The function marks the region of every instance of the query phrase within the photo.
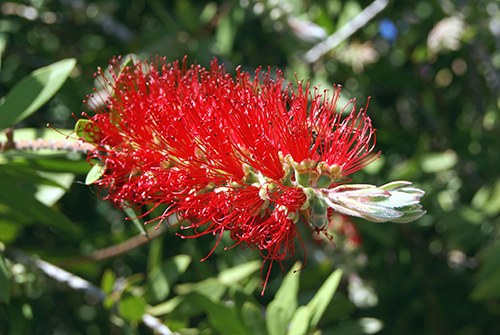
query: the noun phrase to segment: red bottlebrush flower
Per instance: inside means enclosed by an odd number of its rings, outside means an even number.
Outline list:
[[[186,61],[167,64],[165,59],[124,65],[120,58],[110,61],[110,82],[99,68],[97,75],[108,97],[101,97],[102,108],[93,95],[88,103],[95,113],[84,125],[84,139],[98,146],[88,157],[100,159],[103,174],[95,183],[107,191],[106,198],[118,207],[166,204],[170,207],[160,220],[175,213],[185,227],[195,231],[191,237],[228,231],[235,243],[258,249],[266,260],[281,261],[294,253],[294,238],[299,235],[296,225],[301,219],[317,230],[325,233],[329,210],[354,212],[362,207],[341,202],[350,195],[345,188],[338,192],[336,186],[348,176],[378,158],[373,152],[375,140],[374,131],[365,110],[356,111],[354,100],[351,111],[345,119],[337,109],[340,86],[335,88],[332,97],[310,89],[309,83],[283,86],[283,74],[278,71],[275,79],[258,69],[253,80],[249,74],[238,69],[234,78],[213,60],[209,70],[195,64],[187,68]],[[388,197],[389,191],[381,190],[367,196]],[[364,213],[357,215],[380,220],[370,209],[370,215]],[[364,191],[357,191],[355,201],[367,202],[360,194]],[[399,184],[394,189],[404,191]],[[395,214],[389,219],[402,217]],[[414,191],[412,197],[420,197]]]

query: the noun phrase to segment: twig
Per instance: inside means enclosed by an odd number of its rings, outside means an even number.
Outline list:
[[[98,250],[92,253],[91,258],[96,261],[115,257],[119,255],[127,252],[148,242],[152,239],[156,237],[165,232],[165,229],[160,226],[160,228],[149,233],[149,237],[142,235],[137,235],[132,237],[125,241],[107,248]]]
[[[76,290],[80,290],[98,297],[99,301],[103,301],[106,296],[104,292],[98,287],[86,280],[45,261],[39,259],[34,261],[33,259],[20,250],[9,250],[16,255],[16,258],[21,259],[25,263],[29,263],[33,264],[44,272],[49,277],[59,282],[67,284],[70,287]],[[178,333],[174,333],[158,319],[145,312],[142,316],[143,321],[146,326],[154,330],[157,334],[168,335],[179,335]]]
[[[312,63],[316,61],[343,41],[345,40],[366,24],[370,20],[387,6],[390,0],[376,0],[367,7],[351,20],[330,36],[324,41],[316,45],[307,52],[304,56],[304,60],[309,63]]]
[[[59,282],[66,283],[70,287],[76,290],[81,290],[87,293],[97,296],[102,301],[105,296],[104,292],[99,288],[95,286],[91,283],[56,266],[42,260],[37,260],[33,263],[44,272],[48,276],[54,279]]]

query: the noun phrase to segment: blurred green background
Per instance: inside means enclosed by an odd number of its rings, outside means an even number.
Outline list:
[[[48,123],[58,129],[72,129],[81,111],[90,111],[81,101],[97,86],[93,75],[98,66],[105,68],[112,56],[133,54],[142,60],[157,54],[171,61],[184,57],[208,67],[214,56],[231,72],[239,65],[252,74],[258,66],[282,69],[288,81],[305,78],[321,89],[331,89],[335,83],[343,85],[341,106],[355,96],[360,108],[371,95],[368,113],[377,129],[377,149],[383,152],[379,160],[353,176],[353,182],[381,185],[393,180],[408,180],[427,192],[421,202],[428,213],[418,221],[403,225],[388,223],[378,224],[352,218],[336,217],[330,230],[338,247],[302,226],[301,233],[307,253],[307,266],[286,280],[278,264],[274,265],[265,295],[261,296],[260,255],[254,250],[235,248],[223,251],[232,242],[225,238],[207,261],[200,263],[217,241],[210,237],[182,240],[174,234],[179,230],[164,224],[159,234],[148,243],[125,214],[97,197],[95,189],[84,184],[89,167],[84,155],[71,152],[5,150],[0,156],[0,334],[162,334],[160,323],[181,334],[403,334],[450,334],[465,335],[500,334],[500,250],[498,238],[500,223],[500,119],[500,4],[490,0],[368,1],[311,0],[169,1],[57,1],[31,0],[0,3],[0,97],[5,96],[23,78],[35,70],[65,58],[78,60],[61,89],[37,112],[17,124],[13,140],[42,137],[47,139],[62,137],[44,126]],[[337,46],[314,56],[314,50],[332,34]],[[304,258],[301,248],[282,265],[287,271]],[[82,291],[77,280],[59,271],[63,269],[93,284]],[[343,276],[332,299],[339,273],[333,270],[342,268]],[[46,264],[58,266],[51,273]],[[45,129],[30,132],[19,128]],[[153,236],[155,227],[146,227]]]

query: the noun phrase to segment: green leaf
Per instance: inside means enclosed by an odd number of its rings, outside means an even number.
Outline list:
[[[7,269],[3,255],[3,254],[0,250],[0,301],[2,301],[7,304],[9,304],[10,300],[10,275],[8,270]]]
[[[17,123],[33,113],[48,101],[59,89],[66,80],[76,63],[76,59],[66,59],[36,70],[19,82],[7,95],[2,105],[0,105],[0,129],[8,127]]]
[[[497,299],[500,297],[500,267],[486,278],[479,282],[479,283],[470,294],[470,298],[474,301],[479,301]]]
[[[44,224],[65,230],[74,230],[76,227],[65,215],[60,212],[48,207],[37,200],[31,193],[20,188],[13,182],[0,174],[0,202],[8,206],[14,210],[24,215],[29,217],[36,222],[44,223]]]
[[[177,296],[165,302],[158,304],[158,305],[147,308],[147,313],[148,313],[154,316],[159,316],[168,314],[172,312],[179,304],[185,300],[185,296]]]
[[[267,328],[269,335],[283,335],[286,333],[287,317],[287,310],[283,303],[279,300],[273,300],[268,306],[266,313],[266,322]]]
[[[114,285],[116,280],[116,276],[112,270],[108,268],[109,269],[106,269],[101,280],[101,287],[102,291],[106,294],[108,294],[112,293]]]
[[[99,136],[96,135],[99,133],[99,128],[95,126],[94,122],[90,120],[86,119],[79,119],[75,125],[75,132],[77,137],[86,141],[84,142],[93,143],[98,143],[99,141]]]
[[[268,334],[266,329],[264,319],[261,311],[256,305],[249,301],[247,301],[243,304],[242,311],[242,316],[243,322],[245,326],[248,330],[250,334],[255,335],[266,335]]]
[[[190,283],[178,284],[175,288],[175,292],[179,295],[183,295],[188,294],[192,292],[196,292],[207,296],[214,300],[220,298],[227,290],[227,286],[221,283],[219,279],[213,278],[208,278],[208,279],[195,283]]]
[[[338,269],[331,274],[317,292],[313,298],[307,305],[311,312],[311,321],[310,326],[315,327],[318,323],[320,319],[331,300],[339,284],[340,280],[342,276],[342,270]]]
[[[182,254],[173,257],[167,260],[160,266],[153,267],[148,276],[149,288],[150,290],[147,295],[152,294],[155,301],[162,301],[170,294],[170,289],[181,275],[186,271],[192,259],[191,256]]]
[[[284,278],[282,283],[276,294],[274,299],[282,302],[285,308],[286,318],[287,323],[289,321],[297,308],[297,298],[299,287],[300,272],[297,271],[301,268],[301,263],[297,262]]]
[[[149,245],[149,250],[147,262],[147,273],[149,273],[156,267],[160,267],[162,262],[163,256],[162,258],[163,252],[163,240],[162,236],[158,236],[158,237],[152,240]]]
[[[311,315],[309,308],[306,306],[302,306],[297,309],[292,318],[289,329],[287,335],[306,335],[309,327],[309,323]]]
[[[52,206],[66,193],[73,182],[75,177],[75,175],[71,173],[58,173],[38,172],[43,176],[50,180],[57,181],[60,185],[56,186],[44,185],[36,185],[37,190],[34,195],[36,199],[47,206]]]
[[[35,153],[23,152],[16,152],[8,151],[0,155],[0,165],[9,163],[16,166],[28,167],[35,170],[51,172],[71,172],[77,174],[84,174],[88,173],[90,166],[87,161],[81,159],[82,155],[70,152],[71,153],[60,153],[47,155],[40,152]]]
[[[125,293],[118,303],[118,308],[122,317],[130,321],[137,321],[141,320],[142,316],[145,312],[146,308],[145,302],[140,298],[130,294]]]
[[[228,55],[232,51],[235,37],[236,37],[236,27],[230,15],[226,15],[221,18],[217,26],[216,31],[216,40],[219,46],[221,55]]]
[[[208,297],[202,294],[193,292],[189,295],[193,300],[208,316],[208,320],[213,327],[220,332],[228,334],[248,334],[242,323],[239,320],[236,314],[236,310],[225,305],[219,302],[215,302]]]
[[[0,237],[0,241],[4,242],[6,244],[10,244],[14,242],[17,238],[19,234],[21,231],[22,227],[19,223],[19,222],[11,220],[0,219],[0,230],[1,234]],[[2,211],[2,216],[6,216],[6,215],[5,211]]]
[[[85,183],[87,185],[91,185],[102,177],[105,171],[105,168],[99,164],[94,164],[86,176]]]
[[[458,162],[458,155],[452,150],[448,150],[440,153],[427,153],[422,155],[420,159],[421,168],[425,172],[430,173],[434,173],[448,170],[455,166]]]
[[[0,173],[9,175],[12,178],[17,179],[21,179],[31,183],[45,185],[65,189],[65,191],[68,187],[59,183],[57,179],[45,177],[43,173],[40,172],[27,167],[7,163],[2,165],[2,168]]]
[[[229,286],[230,285],[250,276],[254,272],[261,268],[262,261],[253,261],[239,265],[233,267],[220,272],[218,277],[221,283]]]
[[[246,302],[250,302],[256,305],[260,305],[251,293],[249,294],[246,293],[242,290],[240,285],[232,285],[229,289],[229,297],[234,303],[234,308],[236,309],[238,317],[239,317],[240,321],[244,323],[242,312],[243,306]]]
[[[140,216],[133,208],[129,207],[125,207],[124,211],[128,217],[139,231],[141,235],[148,236],[147,232],[144,227],[144,224],[141,218],[138,217]]]

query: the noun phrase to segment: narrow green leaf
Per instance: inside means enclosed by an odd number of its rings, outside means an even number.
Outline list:
[[[63,185],[56,180],[52,178],[47,178],[40,172],[27,167],[7,163],[2,165],[1,174],[5,173],[12,178],[17,179],[22,179],[31,183],[44,185],[67,189],[67,186]]]
[[[498,299],[500,296],[500,267],[496,271],[491,274],[486,278],[480,281],[478,285],[474,289],[470,295],[470,298],[474,301],[481,301],[494,299]]]
[[[320,319],[331,300],[339,284],[340,280],[342,276],[342,270],[338,269],[331,274],[317,292],[313,298],[307,305],[311,312],[311,321],[310,326],[315,327],[318,323]]]
[[[104,173],[105,169],[104,167],[98,164],[94,164],[86,176],[85,183],[86,185],[90,185],[92,184],[101,178]]]
[[[0,107],[0,129],[8,127],[17,123],[33,113],[48,101],[59,89],[66,80],[76,63],[76,59],[66,59],[36,70],[26,77],[21,80],[7,95],[3,103]]]
[[[2,301],[7,304],[11,303],[10,302],[10,275],[8,270],[7,269],[3,255],[3,254],[0,250],[0,301]]]
[[[250,276],[254,272],[261,268],[262,262],[257,260],[238,265],[220,272],[218,277],[221,283],[229,286],[230,285]]]
[[[147,277],[148,285],[144,297],[149,303],[157,303],[164,300],[168,295],[170,291],[170,287],[161,266],[156,266],[149,272]]]
[[[36,185],[37,190],[34,195],[37,200],[49,207],[53,205],[60,200],[69,189],[74,180],[75,175],[71,173],[54,173],[42,172],[38,172],[43,176],[54,181],[57,181],[61,186],[57,187],[46,185]]]
[[[248,294],[243,291],[240,285],[231,285],[229,289],[229,297],[234,303],[234,307],[241,322],[244,323],[242,312],[243,306],[247,301],[256,305],[260,305],[259,304],[252,294]]]
[[[266,324],[269,335],[285,335],[286,333],[287,319],[287,315],[286,308],[280,300],[273,300],[268,306],[266,313]]]
[[[77,174],[87,174],[90,168],[89,163],[82,159],[83,156],[79,154],[69,153],[61,153],[54,155],[46,155],[35,153],[21,152],[17,154],[18,157],[11,160],[11,164],[18,166],[25,166],[39,171],[56,172],[69,172]],[[2,162],[1,155],[0,157],[0,163]],[[8,157],[8,153],[3,155]]]
[[[166,278],[170,286],[173,286],[177,280],[187,269],[192,260],[192,256],[181,254],[173,257],[164,262],[162,268],[166,275]]]
[[[195,283],[189,283],[179,284],[175,286],[175,292],[179,295],[185,295],[194,292],[204,295],[214,300],[220,299],[227,290],[227,286],[221,283],[219,279],[213,278],[208,278],[208,279]]]
[[[172,312],[180,303],[184,301],[185,297],[186,296],[177,296],[165,302],[158,304],[158,305],[147,308],[147,313],[148,313],[154,316],[159,316],[168,314]]]
[[[118,303],[118,308],[122,317],[130,321],[137,321],[141,320],[142,316],[145,312],[146,308],[145,302],[140,298],[130,294],[125,293]]]
[[[101,288],[104,293],[108,294],[112,293],[114,285],[116,280],[116,276],[112,270],[108,268],[109,269],[106,269],[101,280]]]
[[[147,273],[149,273],[156,267],[160,267],[163,257],[163,240],[162,236],[158,236],[158,237],[152,240],[149,245],[149,250],[147,262]]]
[[[249,301],[246,301],[243,305],[242,310],[242,314],[243,322],[245,326],[248,330],[250,334],[255,335],[268,335],[265,325],[264,319],[261,311],[256,305]]]
[[[224,55],[229,54],[232,50],[234,42],[236,35],[236,28],[231,16],[227,15],[222,17],[217,26],[216,33],[216,40],[220,47],[220,53]]]
[[[213,301],[208,297],[202,294],[192,292],[190,295],[193,300],[208,316],[208,320],[213,327],[220,332],[227,334],[239,334],[243,335],[248,334],[244,326],[237,317],[235,309],[228,307],[222,303]]]
[[[124,211],[128,217],[133,223],[139,231],[141,235],[148,236],[147,232],[144,227],[144,224],[141,218],[138,217],[140,216],[133,208],[129,207],[125,207]]]
[[[20,188],[12,181],[0,175],[0,202],[10,207],[11,209],[31,218],[33,221],[38,222],[65,230],[70,230],[75,229],[75,225],[63,214],[41,203],[29,192]]]
[[[169,295],[171,287],[175,284],[177,280],[187,269],[192,259],[191,256],[182,254],[173,257],[167,260],[160,266],[154,266],[148,276],[149,290],[145,296],[154,295],[150,298],[157,302],[162,301]]]
[[[287,323],[291,318],[297,308],[297,298],[299,287],[300,272],[297,271],[302,267],[301,262],[297,262],[284,278],[282,283],[276,294],[274,299],[282,302],[285,308],[286,316]]]
[[[302,306],[297,309],[292,318],[287,335],[306,335],[309,327],[309,323],[311,315],[309,308],[306,306]]]

